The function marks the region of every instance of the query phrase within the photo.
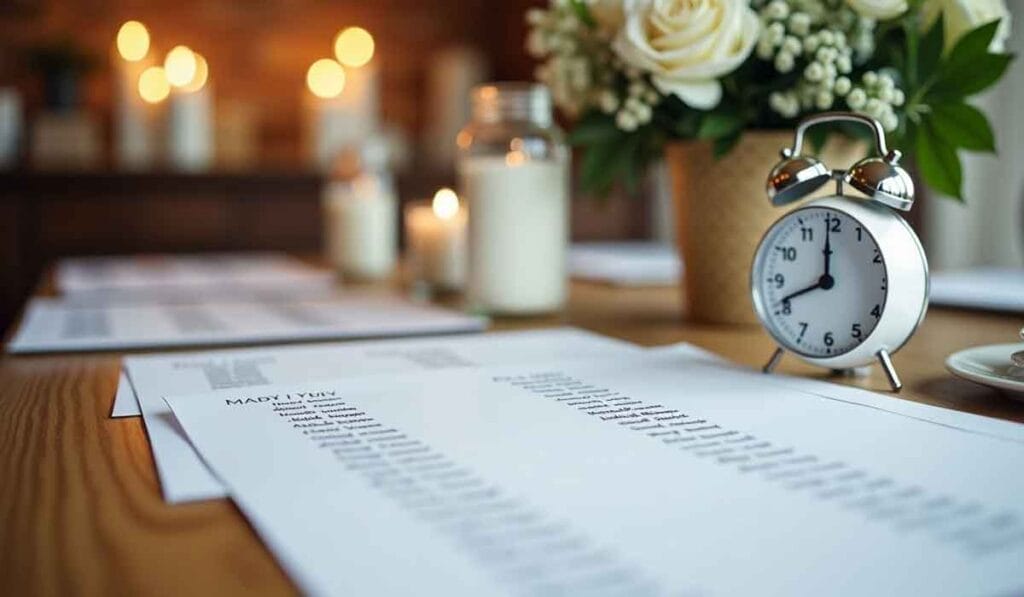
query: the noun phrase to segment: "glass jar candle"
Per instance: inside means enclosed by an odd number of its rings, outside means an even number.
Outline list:
[[[564,305],[567,293],[566,270],[569,199],[569,153],[560,131],[553,121],[550,91],[542,85],[523,83],[499,83],[480,86],[471,91],[472,120],[458,135],[459,156],[458,163],[459,190],[468,210],[469,259],[467,293],[469,307],[476,312],[525,315],[557,311]]]

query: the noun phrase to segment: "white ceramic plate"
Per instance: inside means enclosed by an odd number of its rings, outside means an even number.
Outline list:
[[[1013,365],[1010,354],[1024,349],[1024,345],[1016,343],[1012,344],[987,345],[970,348],[950,355],[946,361],[946,366],[949,371],[958,376],[978,383],[1008,391],[1011,398],[1024,401],[1024,368]]]

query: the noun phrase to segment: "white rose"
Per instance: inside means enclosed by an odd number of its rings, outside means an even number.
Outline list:
[[[906,0],[846,0],[846,3],[856,12],[863,17],[880,20],[892,19],[901,15],[907,11],[908,7]]]
[[[993,52],[1004,52],[1005,43],[1010,34],[1011,24],[1010,14],[1004,0],[925,0],[921,8],[922,22],[926,28],[931,26],[940,13],[944,14],[945,36],[945,45],[947,49],[953,46],[960,37],[969,31],[982,25],[1000,19],[1000,24],[989,48]]]
[[[721,101],[722,87],[719,78],[732,72],[749,56],[759,36],[760,21],[746,0],[627,0],[625,6],[625,21],[613,43],[613,49],[626,64],[648,72],[654,85],[664,94],[674,94],[687,104],[698,109],[712,109]]]

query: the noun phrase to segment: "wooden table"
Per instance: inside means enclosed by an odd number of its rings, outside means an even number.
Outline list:
[[[109,419],[120,363],[119,354],[78,356],[6,357],[0,362],[0,595],[89,593],[94,594],[274,594],[294,592],[294,588],[233,505],[226,500],[171,507],[162,501],[146,435],[140,419]],[[774,347],[759,328],[700,325],[681,321],[679,289],[620,289],[576,283],[567,312],[561,317],[497,321],[494,329],[514,329],[569,324],[646,345],[688,341],[742,363],[760,367]],[[952,378],[943,368],[944,357],[955,350],[977,344],[1013,341],[1022,321],[1008,316],[934,309],[910,343],[894,358],[907,387],[895,400],[912,400],[974,413],[1024,422],[1024,405],[984,387]],[[840,380],[883,392],[888,388],[883,374],[876,370],[867,379]],[[781,370],[823,375],[786,358]]]

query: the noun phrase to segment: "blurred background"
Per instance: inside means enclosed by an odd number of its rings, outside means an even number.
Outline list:
[[[454,184],[454,136],[468,118],[467,90],[485,80],[532,80],[534,65],[524,49],[526,8],[544,3],[521,0],[377,0],[370,2],[307,0],[155,0],[144,2],[102,2],[94,0],[0,0],[0,330],[6,327],[47,263],[64,255],[266,249],[316,253],[322,249],[321,196],[337,165],[333,159],[354,121],[374,130],[403,202],[429,198],[437,188]],[[1022,261],[1021,169],[999,167],[1024,161],[1024,136],[1018,107],[1024,103],[1024,77],[1018,60],[998,89],[983,99],[1000,133],[1000,158],[970,158],[966,179],[969,208],[947,202],[934,209],[923,200],[913,218],[937,267],[981,264],[1020,265]],[[574,194],[571,211],[573,240],[653,238],[667,242],[671,238],[664,174],[657,168],[633,198],[619,193],[599,202]],[[335,57],[346,66],[343,83],[331,68],[316,68],[317,60]],[[167,56],[179,45],[195,53],[175,69]],[[354,35],[345,48],[335,48],[339,33],[355,26],[370,38]],[[1010,50],[1020,53],[1023,36],[1015,35]],[[177,75],[183,78],[178,87],[165,82]]]

